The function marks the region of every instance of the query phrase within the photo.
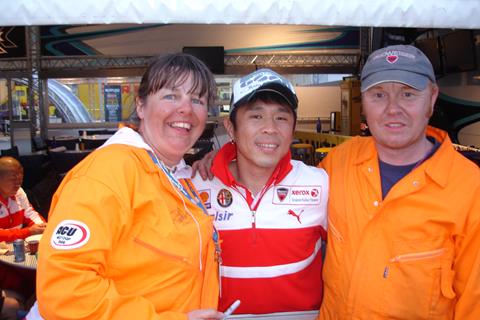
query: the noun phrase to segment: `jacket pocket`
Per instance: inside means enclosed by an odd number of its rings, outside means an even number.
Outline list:
[[[141,246],[145,248],[153,251],[158,254],[163,256],[166,258],[175,260],[181,262],[185,263],[190,264],[189,259],[183,256],[171,253],[154,245],[149,242],[144,241],[144,240],[139,238],[135,238],[134,241]]]
[[[390,262],[396,263],[403,262],[409,262],[435,258],[440,256],[444,254],[446,250],[445,248],[442,248],[433,250],[428,251],[411,253],[402,254],[394,257],[390,259]]]
[[[171,235],[165,235],[149,226],[142,226],[138,234],[135,235],[133,239],[134,243],[139,247],[138,250],[145,252],[145,256],[157,261],[157,263],[162,260],[162,263],[169,262],[178,263],[188,265],[192,265],[191,252],[191,248],[188,246],[182,245],[182,241]]]
[[[428,249],[415,252],[404,252],[398,247],[400,253],[390,258],[386,266],[383,274],[384,282],[384,312],[387,316],[392,318],[431,319],[448,319],[448,315],[451,311],[453,306],[452,301],[454,294],[452,288],[453,277],[447,272],[452,260],[451,251],[446,247]],[[412,248],[411,245],[403,248]]]

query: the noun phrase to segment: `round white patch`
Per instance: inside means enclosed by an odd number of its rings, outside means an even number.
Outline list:
[[[82,222],[75,220],[63,220],[58,224],[53,233],[51,239],[51,246],[57,249],[66,250],[73,249],[81,247],[87,243],[90,237],[90,231],[87,225]]]

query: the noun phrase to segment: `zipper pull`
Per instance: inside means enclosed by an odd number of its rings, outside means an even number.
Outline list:
[[[222,267],[222,259],[218,254],[217,258],[218,270],[218,278],[219,284],[218,282],[219,288],[219,296],[221,299],[222,295],[222,271],[221,273]]]
[[[385,278],[385,280],[388,276],[389,272],[389,266],[386,266],[383,273],[383,278]]]
[[[220,243],[219,234],[214,225],[213,227],[213,239],[215,250],[215,259],[217,263],[218,267],[218,271],[219,291],[219,295],[221,298],[222,294],[222,287],[221,283],[222,277],[222,271],[221,273],[222,267],[222,263],[221,248]]]

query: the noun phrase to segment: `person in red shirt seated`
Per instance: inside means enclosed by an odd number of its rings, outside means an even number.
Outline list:
[[[23,168],[19,161],[12,157],[6,156],[0,158],[0,241],[12,242],[17,239],[24,239],[31,235],[42,234],[46,226],[46,223],[42,216],[33,208],[21,186],[23,179]],[[16,299],[22,301],[21,296],[28,298],[35,292],[35,272],[0,264],[0,288],[11,290],[22,294]]]
[[[12,157],[5,156],[0,158],[0,241],[6,241],[10,242],[16,239],[24,239],[29,236],[43,233],[46,226],[45,220],[42,217],[32,206],[29,201],[25,192],[21,187],[23,179],[23,168],[19,161]]]

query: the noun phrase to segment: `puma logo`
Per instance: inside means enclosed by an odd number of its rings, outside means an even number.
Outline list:
[[[299,214],[295,213],[294,211],[290,209],[289,211],[288,209],[288,214],[293,216],[297,219],[300,224],[301,224],[301,222],[300,217],[304,210],[301,210]]]

